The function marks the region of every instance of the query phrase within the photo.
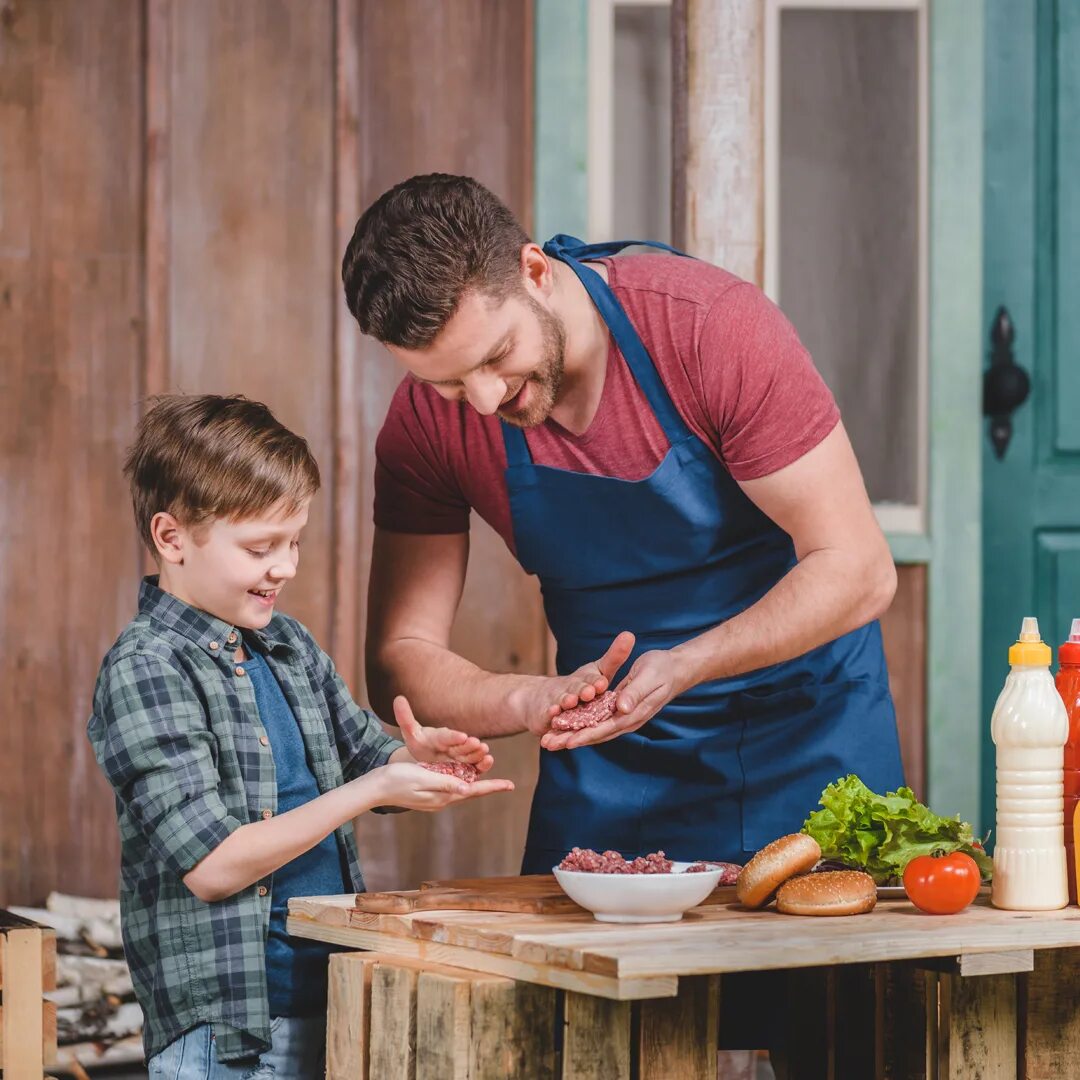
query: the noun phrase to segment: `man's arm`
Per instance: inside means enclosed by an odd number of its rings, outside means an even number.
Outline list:
[[[453,652],[449,646],[451,629],[465,582],[469,545],[468,534],[417,535],[391,532],[376,528],[372,553],[367,630],[366,666],[369,698],[377,714],[386,720],[393,715],[391,703],[397,693],[406,696],[423,722],[442,724],[485,739],[530,730],[541,735],[559,704],[569,707],[602,692],[633,646],[631,635],[622,636],[597,663],[566,677],[491,673]]]
[[[791,536],[799,563],[762,599],[742,613],[676,650],[688,665],[692,684],[741,673],[798,656],[878,618],[890,605],[896,589],[896,572],[888,544],[874,515],[854,453],[842,424],[838,424],[825,439],[801,458],[771,475],[739,484],[757,507]]]
[[[896,574],[889,547],[876,521],[852,448],[841,423],[824,440],[796,461],[766,477],[739,482],[743,490],[757,506],[792,537],[799,563],[755,604],[729,620],[671,650],[642,653],[618,688],[618,716],[591,729],[566,735],[548,735],[542,742],[547,749],[563,749],[603,741],[641,726],[674,697],[704,681],[728,677],[794,658],[877,618],[888,608],[896,589]]]

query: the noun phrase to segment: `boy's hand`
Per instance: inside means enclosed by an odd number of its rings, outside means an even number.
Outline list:
[[[423,811],[436,811],[465,800],[515,789],[510,780],[477,780],[470,784],[451,776],[432,772],[410,762],[396,762],[374,769],[360,780],[369,778],[377,784],[379,804]]]
[[[492,767],[494,760],[487,745],[475,737],[453,729],[424,727],[417,721],[406,698],[398,695],[393,702],[395,718],[407,750],[414,760],[419,762],[456,761],[473,765],[479,773],[484,773]]]

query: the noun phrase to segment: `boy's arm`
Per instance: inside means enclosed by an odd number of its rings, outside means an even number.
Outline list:
[[[139,652],[115,660],[105,677],[88,731],[98,761],[120,802],[145,837],[157,862],[182,877],[245,823],[228,812],[219,794],[220,779],[215,762],[215,739],[208,726],[202,703],[191,681],[162,658]]]
[[[393,802],[418,810],[436,810],[462,800],[509,789],[508,782],[490,781],[471,785],[406,764],[396,764],[360,778],[278,817],[245,823],[229,813],[218,793],[220,778],[214,761],[214,737],[209,729],[201,702],[191,682],[162,658],[138,653],[117,661],[110,670],[88,730],[96,755],[118,798],[147,839],[155,859],[181,879],[203,901],[221,900],[251,885],[310,848],[347,821],[382,802]]]

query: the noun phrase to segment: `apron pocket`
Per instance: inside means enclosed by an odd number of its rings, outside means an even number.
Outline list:
[[[829,683],[814,683],[769,694],[739,693],[735,711],[744,724],[739,756],[743,772],[742,843],[747,857],[781,835],[800,831],[809,814],[818,808],[820,793],[832,782],[854,772],[874,791],[891,790],[904,783],[893,704],[887,684],[876,680],[851,680]]]

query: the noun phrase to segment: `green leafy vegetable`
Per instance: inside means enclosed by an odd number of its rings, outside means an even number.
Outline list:
[[[837,860],[870,873],[879,885],[899,881],[908,862],[918,855],[963,851],[975,859],[985,880],[992,875],[992,861],[976,842],[970,825],[955,818],[940,817],[917,801],[911,788],[902,787],[883,796],[872,792],[856,775],[849,775],[826,788],[819,799],[823,809],[812,812],[802,829],[820,844],[823,859]]]

